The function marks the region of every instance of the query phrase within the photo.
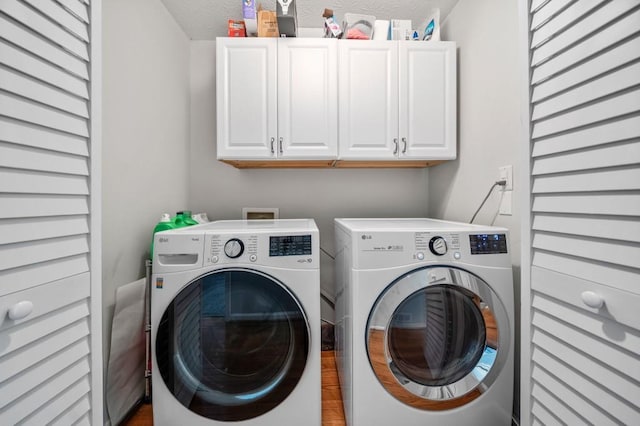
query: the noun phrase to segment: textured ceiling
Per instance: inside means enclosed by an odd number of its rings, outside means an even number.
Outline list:
[[[352,0],[348,1],[336,0],[296,0],[298,23],[299,27],[318,28],[322,27],[322,13],[325,8],[333,9],[335,16],[341,21],[344,13],[360,13],[372,15],[379,19],[412,19],[414,28],[419,26],[433,7],[440,8],[441,22],[459,0]],[[227,36],[227,19],[242,19],[242,0],[161,0],[168,10],[189,37],[194,40],[212,40],[220,36]],[[261,3],[264,9],[275,10],[276,0],[256,0],[256,3]]]

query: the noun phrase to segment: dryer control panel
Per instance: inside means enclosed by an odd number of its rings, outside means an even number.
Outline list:
[[[509,232],[507,228],[470,224],[424,218],[363,218],[343,219],[335,218],[336,235],[344,235],[350,244],[341,244],[335,251],[345,250],[345,261],[355,269],[378,269],[412,265],[442,264],[479,265],[491,267],[511,267],[511,260],[508,251]],[[336,237],[337,243],[341,240]]]
[[[507,233],[478,233],[450,232],[439,230],[435,232],[424,231],[410,232],[379,232],[363,233],[353,239],[355,250],[359,253],[354,259],[357,268],[368,269],[380,268],[418,263],[428,263],[451,262],[472,263],[481,262],[490,266],[500,266],[509,261],[507,247]]]
[[[469,240],[471,253],[472,255],[483,254],[496,254],[507,253],[507,241],[506,234],[497,234],[469,234]]]

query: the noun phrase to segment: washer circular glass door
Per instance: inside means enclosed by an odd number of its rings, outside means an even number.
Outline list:
[[[481,395],[493,383],[506,359],[509,342],[509,327],[506,311],[496,294],[487,283],[475,275],[457,268],[436,266],[416,270],[395,280],[378,298],[371,312],[367,326],[367,348],[369,360],[376,376],[385,389],[399,400],[416,408],[427,410],[441,410],[453,408],[466,404]]]
[[[293,294],[280,282],[268,275],[249,269],[224,269],[205,275],[188,284],[176,296],[165,311],[159,324],[156,339],[156,366],[168,388],[179,402],[193,412],[210,419],[221,421],[238,421],[258,417],[279,405],[293,390],[302,376],[307,360],[310,342],[310,332],[305,312]]]

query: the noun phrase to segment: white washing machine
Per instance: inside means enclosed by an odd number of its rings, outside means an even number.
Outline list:
[[[313,219],[266,221],[220,221],[155,234],[151,298],[153,411],[155,425],[179,425],[200,426],[225,425],[244,426],[321,425],[321,413],[319,234]]]
[[[508,233],[506,229],[426,219],[336,219],[336,358],[346,418],[348,426],[429,425],[510,425],[513,399],[513,294],[512,271],[508,249]]]

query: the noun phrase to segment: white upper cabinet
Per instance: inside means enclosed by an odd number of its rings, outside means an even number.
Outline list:
[[[238,167],[323,166],[353,167],[400,166],[426,166],[428,161],[456,159],[456,45],[451,42],[379,41],[343,40],[317,38],[217,38],[217,158]]]
[[[398,137],[398,46],[397,42],[379,41],[364,42],[360,40],[341,40],[339,48],[339,82],[340,88],[339,111],[339,135],[340,143],[339,158],[344,159],[389,159],[398,153],[399,142]]]
[[[456,57],[455,42],[431,42],[425,43],[399,42],[399,129],[400,143],[399,154],[400,158],[439,159],[456,159],[457,126],[456,87]]]
[[[230,158],[275,158],[275,143],[277,136],[277,63],[277,40],[264,38],[247,39],[239,38],[217,38],[217,74],[217,155],[219,159]]]
[[[338,146],[337,113],[337,99],[338,91],[336,70],[337,64],[337,40],[291,38],[278,40],[278,156],[286,159],[323,158],[336,158]]]
[[[339,81],[340,89],[339,134],[340,140],[339,159],[344,160],[443,160],[456,158],[456,55],[454,42],[371,41],[342,40],[339,45]]]
[[[243,160],[287,159],[295,160],[314,159],[335,159],[337,155],[337,78],[335,72],[337,65],[337,40],[312,39],[235,38],[217,38],[217,103],[218,159]]]

